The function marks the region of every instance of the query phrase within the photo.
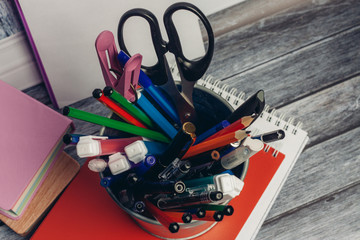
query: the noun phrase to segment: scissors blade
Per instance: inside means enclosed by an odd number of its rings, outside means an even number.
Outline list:
[[[165,62],[165,66],[167,77],[168,75],[168,80],[165,84],[161,85],[161,88],[165,90],[175,104],[181,123],[184,123],[189,121],[195,124],[196,122],[196,113],[193,104],[184,96],[180,93],[178,89],[172,76],[172,74],[167,62],[165,58],[164,64]]]

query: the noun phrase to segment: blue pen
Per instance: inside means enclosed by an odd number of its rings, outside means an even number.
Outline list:
[[[136,174],[141,177],[142,176],[143,176],[145,172],[147,172],[154,164],[155,166],[156,161],[156,157],[152,155],[147,155],[149,156],[146,156],[143,162],[141,162],[136,166],[135,171]]]
[[[230,125],[230,124],[227,120],[223,120],[223,121],[217,124],[203,133],[198,136],[197,136],[196,140],[194,144],[195,145],[201,142],[212,135],[221,130]]]
[[[138,97],[137,104],[151,119],[155,123],[163,130],[165,134],[166,134],[172,139],[174,138],[177,133],[177,131],[174,126],[170,124],[170,123],[150,102],[145,96],[140,93],[138,93]]]
[[[141,70],[140,69],[139,82],[139,83],[144,89],[151,97],[154,101],[156,101],[159,105],[169,116],[173,121],[179,124],[180,124],[180,120],[176,110],[175,108],[168,100],[158,88],[154,85],[149,77]],[[118,60],[123,67],[130,58],[125,52],[121,51],[118,55]]]

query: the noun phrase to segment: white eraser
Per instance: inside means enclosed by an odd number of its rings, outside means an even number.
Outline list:
[[[98,159],[93,159],[88,162],[88,167],[91,171],[96,172],[102,172],[106,169],[107,165],[107,163],[102,159],[100,159],[96,158]]]
[[[80,158],[96,156],[100,155],[100,145],[99,141],[95,140],[90,136],[83,136],[79,138],[79,141],[76,146],[77,153]]]
[[[116,175],[126,171],[130,169],[131,167],[129,162],[125,156],[119,153],[115,153],[115,154],[109,156],[109,158],[108,165],[110,170],[113,175]]]
[[[129,160],[135,163],[136,164],[144,160],[148,151],[148,150],[145,145],[145,144],[142,140],[138,140],[128,145],[124,148],[124,150]]]
[[[244,186],[244,182],[240,179],[234,175],[231,175],[227,173],[225,174],[219,174],[215,176],[214,175],[214,180],[216,187],[217,191],[221,191],[223,193],[223,197],[222,202],[225,201],[230,200],[239,195]]]

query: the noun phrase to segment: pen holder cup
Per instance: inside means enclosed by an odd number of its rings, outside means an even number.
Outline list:
[[[199,236],[205,233],[215,226],[218,222],[206,221],[200,221],[194,220],[190,223],[179,223],[180,227],[179,231],[173,234],[156,220],[145,216],[133,211],[125,206],[119,199],[118,194],[119,190],[112,186],[106,188],[107,191],[113,199],[123,210],[129,214],[142,229],[154,236],[164,239],[191,239]],[[193,97],[194,104],[197,114],[199,123],[197,127],[197,134],[205,131],[223,120],[234,110],[228,102],[222,97],[209,89],[199,85],[195,85]],[[131,135],[123,133],[113,129],[103,127],[100,132],[100,135],[113,136],[130,137]],[[234,174],[242,180],[244,180],[249,163],[246,161],[235,169]],[[117,115],[113,114],[111,118],[120,120]],[[104,173],[100,173],[101,178],[105,176]]]

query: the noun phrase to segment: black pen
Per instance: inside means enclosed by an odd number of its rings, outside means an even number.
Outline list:
[[[195,133],[196,129],[194,124],[190,122],[185,122],[182,127],[170,143],[168,147],[163,154],[159,156],[158,160],[155,165],[148,170],[144,175],[145,179],[155,180],[159,180],[158,175],[169,165],[177,158],[181,159],[182,156],[186,153],[189,148],[194,142],[196,137]]]
[[[266,133],[265,133],[252,137],[254,139],[258,139],[264,142],[264,143],[268,143],[280,140],[285,138],[285,132],[283,130],[279,129],[279,130],[274,131]]]

